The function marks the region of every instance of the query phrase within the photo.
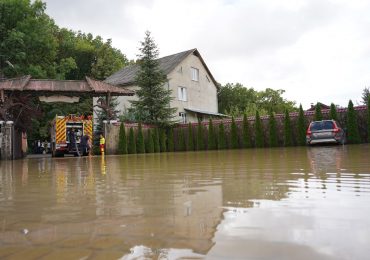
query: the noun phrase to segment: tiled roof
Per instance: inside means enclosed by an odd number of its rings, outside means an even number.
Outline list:
[[[180,63],[189,55],[192,54],[196,55],[201,61],[209,74],[215,85],[217,85],[217,83],[213,77],[197,49],[193,49],[171,55],[160,58],[157,60],[159,64],[159,68],[167,75]],[[131,85],[135,83],[135,79],[136,75],[139,70],[139,64],[135,64],[133,65],[127,66],[108,77],[105,81],[110,84],[124,86]]]
[[[113,96],[130,96],[134,95],[134,92],[124,88],[120,88],[101,81],[94,80],[86,76],[86,80],[62,80],[40,79],[31,79],[31,76],[28,75],[18,78],[2,80],[0,82],[0,90],[9,91],[41,92],[59,93],[67,94],[86,93],[95,96],[99,96],[106,93],[109,93]]]

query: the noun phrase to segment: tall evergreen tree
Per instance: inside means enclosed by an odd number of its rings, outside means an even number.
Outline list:
[[[234,149],[238,149],[239,147],[238,131],[237,126],[235,122],[234,116],[233,118],[232,116],[231,131],[231,148]]]
[[[256,111],[255,120],[255,137],[256,147],[264,147],[264,136],[262,122],[258,111]]]
[[[124,123],[122,122],[120,126],[119,135],[118,152],[120,154],[127,154],[127,141],[126,136]]]
[[[225,149],[227,148],[225,132],[224,125],[222,121],[219,125],[218,138],[218,149]]]
[[[203,129],[201,121],[198,121],[197,131],[196,140],[196,147],[198,151],[204,150],[204,138]]]
[[[145,153],[145,147],[144,138],[143,134],[142,127],[141,123],[139,122],[138,126],[137,139],[137,153]]]
[[[159,153],[160,151],[160,142],[159,131],[157,127],[155,128],[154,129],[153,137],[154,147],[154,151],[155,153]]]
[[[298,120],[297,124],[298,142],[299,145],[305,145],[306,143],[306,132],[307,128],[306,126],[304,112],[302,106],[303,105],[300,105],[299,110]]]
[[[368,96],[367,105],[367,141],[370,142],[370,96]]]
[[[136,152],[136,140],[133,128],[131,127],[129,131],[129,135],[128,148],[128,153],[131,154],[135,154]]]
[[[136,76],[136,83],[139,88],[136,92],[138,100],[132,102],[132,108],[137,111],[137,113],[145,123],[157,124],[157,125],[170,123],[177,108],[170,108],[171,95],[171,91],[163,86],[167,80],[167,78],[163,71],[161,71],[157,58],[159,53],[157,46],[151,36],[149,30],[145,34],[145,38],[141,45],[138,66],[139,64],[139,70]]]
[[[336,107],[334,103],[331,103],[330,110],[330,116],[329,114],[330,119],[337,120],[338,120],[337,111]]]
[[[178,136],[177,141],[178,139],[177,148],[178,146],[177,150],[180,151],[186,151],[186,147],[184,131],[181,127],[179,130],[178,128]]]
[[[285,111],[284,124],[284,145],[287,146],[292,146],[293,144],[293,139],[291,126],[291,122],[288,110]]]
[[[314,119],[315,121],[319,121],[323,120],[323,118],[321,108],[321,103],[318,102],[316,105],[315,110],[315,114]]]
[[[167,137],[165,129],[160,129],[159,134],[160,132],[160,152],[167,152]]]
[[[194,151],[195,146],[194,145],[193,128],[191,123],[189,123],[188,126],[188,136],[187,140],[188,140],[187,150],[190,151]]]
[[[242,136],[243,148],[247,148],[251,147],[250,135],[250,131],[248,119],[246,114],[244,114],[243,119],[243,129]]]
[[[154,149],[153,132],[150,130],[152,129],[148,129],[147,133],[146,146],[145,146],[147,154],[148,153],[154,153]]]
[[[354,107],[352,101],[350,100],[348,105],[347,116],[347,120],[348,142],[353,144],[360,143],[361,139],[359,133],[357,118],[356,112],[354,109]]]
[[[212,150],[216,149],[216,140],[214,130],[212,119],[210,117],[209,121],[208,134],[208,150]]]
[[[174,134],[173,129],[171,126],[168,131],[167,147],[169,152],[174,152]]]
[[[276,147],[278,144],[277,124],[276,121],[274,114],[272,110],[270,110],[269,119],[269,143],[270,147]]]

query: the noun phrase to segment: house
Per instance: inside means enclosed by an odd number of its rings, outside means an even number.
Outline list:
[[[330,106],[324,104],[320,102],[319,102],[315,104],[313,103],[311,103],[311,107],[305,111],[314,111],[316,110],[316,106],[319,105],[321,110],[326,110],[330,109]]]
[[[158,59],[159,67],[167,76],[167,81],[164,86],[165,87],[172,90],[172,99],[170,106],[178,109],[173,119],[181,123],[196,122],[199,120],[208,120],[209,117],[219,117],[224,115],[218,113],[217,87],[217,83],[197,49],[192,49],[186,51],[164,57]],[[107,78],[104,82],[114,85],[124,87],[129,90],[135,91],[139,88],[135,83],[135,77],[140,68],[137,64],[125,67]],[[131,105],[130,100],[137,100],[137,96],[129,97],[118,97],[119,104],[118,109],[122,115]]]

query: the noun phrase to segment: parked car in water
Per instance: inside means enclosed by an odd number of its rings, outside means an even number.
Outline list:
[[[315,121],[311,122],[306,132],[306,143],[309,145],[326,143],[330,143],[345,144],[346,142],[346,135],[345,130],[340,127],[337,121],[333,120],[323,120],[321,121]]]

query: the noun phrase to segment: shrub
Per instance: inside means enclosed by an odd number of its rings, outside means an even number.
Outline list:
[[[160,152],[166,152],[167,150],[166,141],[167,143],[167,138],[166,134],[165,129],[160,129],[159,134],[160,132]]]
[[[278,144],[277,125],[276,120],[274,114],[272,110],[270,110],[269,117],[269,143],[270,147],[276,147]]]
[[[145,147],[144,138],[143,134],[142,127],[141,123],[139,122],[138,126],[137,139],[137,153],[145,153]]]
[[[128,153],[131,154],[135,154],[136,152],[136,143],[134,131],[132,127],[131,127],[129,131],[129,135],[128,148]]]
[[[261,119],[258,111],[256,111],[255,120],[255,129],[256,147],[264,147],[264,143],[263,128]]]
[[[209,121],[208,136],[208,150],[212,150],[216,149],[216,141],[213,125],[212,119],[210,117]]]
[[[300,105],[299,110],[298,120],[297,124],[298,142],[299,145],[305,145],[306,143],[306,130],[307,130],[304,113],[302,106],[303,105]]]
[[[348,105],[347,116],[347,124],[348,138],[348,142],[353,144],[360,143],[361,139],[360,138],[358,127],[357,117],[356,112],[354,109],[352,101],[350,100]]]
[[[338,120],[337,111],[336,107],[334,103],[331,103],[330,110],[329,119]]]
[[[193,128],[191,123],[189,123],[188,126],[188,140],[187,138],[188,142],[187,149],[190,151],[194,151],[194,145],[193,132]]]
[[[160,151],[160,146],[159,135],[159,131],[157,127],[155,129],[154,127],[153,139],[154,147],[154,151],[155,153],[159,153]]]
[[[291,122],[288,110],[285,110],[284,125],[284,144],[285,146],[289,146],[293,145],[292,131],[291,126]]]
[[[147,133],[147,137],[146,141],[147,140],[145,148],[146,148],[146,152],[148,153],[152,153],[154,152],[154,148],[153,133],[151,130],[152,129],[148,129]]]
[[[251,147],[250,135],[250,131],[248,119],[246,114],[244,114],[243,119],[242,136],[242,144],[243,148],[247,148]]]
[[[223,122],[222,121],[219,125],[218,138],[218,149],[225,149],[226,147],[225,133],[224,126]]]
[[[199,120],[197,128],[196,145],[197,150],[204,150],[204,145],[203,128],[201,123]]]
[[[321,110],[321,104],[318,102],[316,105],[315,110],[315,114],[314,119],[315,121],[319,121],[323,120],[323,118]]]
[[[169,152],[173,152],[174,150],[174,137],[173,128],[171,128],[173,127],[169,128],[168,132],[167,147]]]
[[[121,154],[127,154],[127,141],[125,129],[124,123],[122,122],[120,126],[119,133],[118,153]]]
[[[234,117],[232,117],[231,130],[231,147],[232,149],[236,149],[239,148],[238,131],[237,126],[235,122]]]
[[[184,131],[181,127],[179,130],[178,128],[178,144],[177,146],[179,151],[186,151],[186,147],[185,140]]]

